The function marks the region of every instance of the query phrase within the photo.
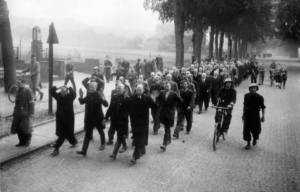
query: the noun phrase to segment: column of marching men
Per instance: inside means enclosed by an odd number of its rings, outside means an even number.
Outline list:
[[[259,64],[253,60],[222,62],[215,62],[208,60],[192,64],[186,68],[180,68],[174,67],[169,71],[164,68],[162,59],[159,55],[155,60],[142,62],[139,58],[134,66],[130,66],[129,62],[123,59],[120,60],[116,71],[111,70],[112,64],[107,57],[104,63],[105,68],[102,74],[96,65],[92,75],[81,81],[86,90],[85,96],[83,90],[79,88],[79,103],[85,106],[84,128],[85,134],[81,150],[76,152],[86,157],[90,141],[93,137],[93,131],[95,127],[100,135],[100,150],[104,150],[106,146],[114,144],[114,148],[110,157],[115,160],[118,153],[124,153],[127,149],[126,139],[131,138],[132,144],[135,148],[130,162],[134,163],[141,157],[146,154],[149,132],[158,135],[158,130],[163,127],[164,133],[160,149],[166,151],[167,147],[171,142],[172,136],[178,139],[181,132],[185,130],[186,134],[192,133],[193,118],[209,110],[209,106],[223,106],[229,108],[222,126],[223,131],[227,133],[231,119],[231,113],[236,100],[236,92],[234,88],[250,76],[252,83],[249,87],[249,94],[245,94],[243,111],[244,133],[244,139],[247,143],[246,149],[250,149],[250,140],[255,146],[261,130],[260,122],[264,122],[264,98],[255,92],[260,88],[255,83],[259,77],[259,85],[263,85],[264,78],[266,69],[263,64]],[[55,151],[50,155],[55,156],[59,154],[59,149],[66,138],[73,148],[78,142],[74,135],[74,123],[75,117],[73,107],[77,92],[72,88],[65,85],[61,87],[53,87],[48,91],[57,101],[56,124],[56,134],[58,138],[53,146]],[[287,77],[287,67],[272,62],[269,69],[270,73],[270,78],[274,76],[276,86],[284,88]],[[107,101],[104,95],[105,83],[104,76],[107,83],[112,80],[112,75],[116,75],[115,88],[111,93],[111,101]],[[25,99],[21,96],[32,91],[24,87],[24,80],[18,79],[19,88],[15,111]],[[21,125],[29,121],[27,117],[19,116],[14,112],[12,130],[19,129]],[[32,99],[28,98],[28,111],[33,111]],[[108,137],[107,142],[104,130],[109,120],[110,126],[107,133]],[[106,114],[103,113],[102,106],[108,107]],[[24,145],[21,136],[20,142],[17,147]],[[260,119],[259,111],[263,111]],[[171,127],[175,127],[172,134]],[[69,61],[67,65],[73,65]],[[152,121],[150,125],[150,113]],[[33,112],[27,114],[32,116]]]

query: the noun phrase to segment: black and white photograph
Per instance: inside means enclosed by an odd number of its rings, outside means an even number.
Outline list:
[[[300,27],[300,0],[78,0],[0,0],[0,192],[170,192],[300,192]]]

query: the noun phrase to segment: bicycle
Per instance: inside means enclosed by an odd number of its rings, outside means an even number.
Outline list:
[[[223,140],[225,140],[225,136],[223,131],[222,130],[222,122],[223,124],[225,114],[228,109],[227,107],[223,107],[215,106],[212,108],[216,108],[216,115],[217,121],[215,125],[213,140],[213,147],[214,151],[216,151],[218,143],[219,143],[219,139],[222,135]]]
[[[8,98],[10,102],[15,103],[16,98],[18,91],[19,88],[18,88],[17,84],[13,84],[9,90],[8,93]],[[29,81],[28,85],[29,84],[31,83],[30,78],[31,77],[27,75],[23,73],[18,77],[20,77],[24,78],[27,83]],[[37,92],[37,94],[35,98],[38,98],[36,97],[40,96],[39,92]]]

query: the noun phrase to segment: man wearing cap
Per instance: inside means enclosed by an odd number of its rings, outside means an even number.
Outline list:
[[[261,132],[261,122],[265,122],[265,111],[264,98],[259,94],[257,92],[259,88],[258,87],[255,83],[252,83],[249,87],[250,92],[245,94],[244,98],[244,102],[243,113],[242,119],[244,123],[243,138],[247,143],[245,149],[250,149],[251,135],[252,133],[253,141],[253,145],[254,147],[257,143],[258,138],[259,140],[259,135]],[[262,115],[260,118],[260,108],[262,111]]]
[[[229,126],[231,122],[232,115],[232,111],[233,107],[236,102],[236,91],[233,87],[233,83],[231,79],[229,78],[227,78],[224,82],[224,86],[221,88],[217,97],[218,101],[218,106],[222,107],[226,107],[228,108],[227,113],[224,118],[222,126],[222,131],[226,133],[228,132]],[[216,112],[215,120],[217,121],[217,114]]]
[[[14,134],[18,133],[19,142],[20,143],[15,146],[18,147],[25,146],[29,146],[31,141],[32,133],[31,135],[32,129],[32,120],[34,113],[34,104],[32,91],[24,86],[25,80],[23,79],[18,79],[16,83],[18,87],[18,89],[16,95],[16,100],[13,115],[13,119],[11,129],[11,133]]]
[[[74,66],[72,62],[71,64],[71,59],[69,58],[67,59],[66,72],[65,81],[64,85],[67,85],[68,81],[70,80],[72,84],[73,88],[76,94],[76,85],[74,79]]]
[[[30,66],[26,69],[21,72],[23,73],[30,72],[30,81],[31,79],[30,87],[33,93],[34,99],[35,97],[34,101],[35,99],[36,101],[35,94],[36,91],[39,92],[40,96],[40,100],[42,100],[44,95],[39,88],[40,78],[40,66],[39,62],[36,61],[36,59],[35,55],[32,55],[31,57],[31,61]]]

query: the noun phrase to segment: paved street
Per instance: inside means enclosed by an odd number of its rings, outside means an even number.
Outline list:
[[[233,111],[233,117],[226,141],[221,141],[218,149],[214,152],[212,146],[212,141],[215,110],[211,108],[200,115],[194,110],[194,121],[191,134],[187,135],[182,131],[178,140],[173,140],[164,153],[159,148],[163,139],[163,132],[161,128],[158,135],[152,135],[152,123],[150,129],[149,144],[147,148],[147,154],[134,165],[128,162],[133,152],[132,146],[124,153],[118,155],[116,160],[110,160],[109,155],[113,150],[113,146],[107,146],[104,151],[99,151],[99,137],[95,137],[91,143],[86,157],[78,156],[75,151],[81,149],[82,142],[74,149],[70,149],[68,143],[64,143],[59,156],[55,157],[49,156],[53,149],[46,149],[22,159],[11,165],[5,166],[1,172],[1,192],[45,192],[70,191],[74,192],[91,191],[126,191],[131,192],[138,191],[206,191],[236,191],[259,192],[264,191],[277,192],[300,191],[300,134],[299,130],[300,118],[299,92],[300,82],[300,63],[291,60],[285,62],[288,68],[288,77],[286,89],[280,89],[269,86],[268,71],[266,75],[265,85],[261,86],[258,93],[264,96],[266,108],[266,122],[262,124],[262,133],[257,145],[248,151],[244,149],[246,143],[242,139],[243,124],[241,120],[244,94],[248,92],[249,79],[243,82],[237,90],[237,102]],[[126,141],[131,146],[131,139]],[[264,66],[269,66],[269,60]]]

